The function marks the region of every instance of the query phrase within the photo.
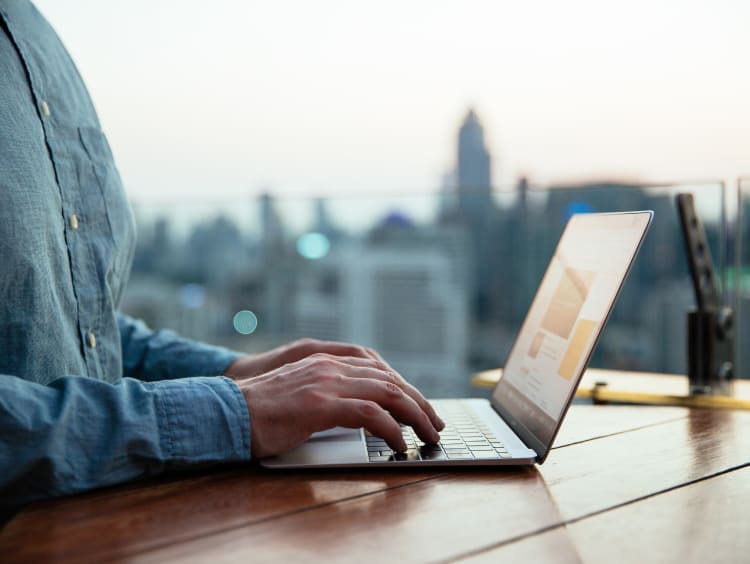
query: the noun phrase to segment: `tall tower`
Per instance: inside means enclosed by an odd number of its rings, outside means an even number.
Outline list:
[[[491,193],[491,162],[489,152],[485,144],[483,128],[474,109],[470,108],[460,128],[458,137],[457,182],[459,209],[464,220],[471,225],[479,227],[483,225],[492,206]]]
[[[261,230],[261,242],[267,251],[270,247],[281,245],[283,237],[283,227],[280,219],[275,207],[275,198],[269,193],[264,193],[260,195],[258,202],[260,216]]]

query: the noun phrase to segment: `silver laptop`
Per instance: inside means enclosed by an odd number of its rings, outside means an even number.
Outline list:
[[[360,429],[336,428],[315,434],[305,443],[281,455],[261,460],[262,466],[273,468],[428,466],[528,465],[545,461],[581,378],[653,218],[653,211],[575,215],[569,220],[505,364],[502,377],[492,392],[491,399],[458,399],[430,400],[446,424],[438,444],[423,444],[410,427],[402,427],[408,450],[402,453],[393,452],[383,440]]]

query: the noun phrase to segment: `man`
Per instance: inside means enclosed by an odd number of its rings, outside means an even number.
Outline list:
[[[406,449],[397,420],[413,426],[423,441],[437,441],[443,425],[428,403],[373,351],[353,345],[305,340],[252,357],[183,339],[170,332],[149,330],[144,324],[116,312],[130,268],[135,238],[133,220],[113,159],[89,96],[69,56],[48,23],[28,0],[0,0],[0,323],[0,513],[12,511],[30,500],[69,494],[179,468],[259,458],[281,452],[302,442],[313,432],[336,426],[363,427],[382,437],[396,450]]]

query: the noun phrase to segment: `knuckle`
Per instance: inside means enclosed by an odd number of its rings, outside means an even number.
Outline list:
[[[401,376],[397,373],[391,369],[387,368],[386,367],[385,372],[387,375],[389,381],[400,387],[408,386]]]
[[[368,356],[376,360],[382,364],[384,364],[380,356],[374,349],[370,348],[365,348],[364,351]]]
[[[360,411],[365,417],[370,418],[378,416],[381,410],[380,406],[376,402],[367,400],[363,400],[360,406]]]
[[[370,358],[363,347],[356,345],[351,345],[348,349],[346,353],[350,356],[357,358]]]
[[[390,381],[386,381],[384,385],[385,390],[388,395],[394,397],[400,397],[403,395],[403,391],[394,383]]]
[[[386,369],[384,372],[387,381],[396,385],[400,387],[401,383],[402,383],[401,380],[398,375],[394,372]]]
[[[336,364],[336,363],[330,356],[323,353],[316,353],[310,357],[312,363],[315,368],[319,370],[328,371],[332,370]]]
[[[294,344],[298,347],[305,349],[309,349],[314,347],[316,343],[316,340],[311,338],[306,337],[297,340]]]

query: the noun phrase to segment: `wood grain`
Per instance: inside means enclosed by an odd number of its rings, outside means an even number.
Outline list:
[[[539,473],[533,467],[500,471],[465,471],[454,475],[298,513],[251,527],[229,531],[191,542],[172,545],[149,553],[130,556],[132,562],[198,562],[218,553],[226,562],[321,562],[368,562],[385,555],[392,561],[434,561],[453,558],[467,552],[468,548],[490,547],[499,539],[517,536],[559,523],[561,518]]]
[[[747,504],[750,499],[750,469],[745,468],[672,491],[571,525],[567,530],[586,562],[637,562],[664,563],[672,562],[689,563],[719,562],[728,564],[750,561],[750,517]]]
[[[701,564],[706,562],[743,563],[750,561],[750,516],[747,510],[747,502],[750,498],[750,468],[746,467],[710,478],[591,517],[480,554],[467,560],[474,562],[496,562],[517,561],[518,554],[538,555],[541,559],[558,561],[557,554],[569,555],[573,549],[583,562],[601,562],[629,564],[633,562]]]
[[[584,405],[573,405],[570,410],[555,441],[553,449],[558,449],[578,442],[582,442],[667,422],[685,419],[689,416],[689,410],[678,407],[609,406],[603,410],[602,406]]]
[[[484,551],[459,558],[455,561],[467,564],[496,563],[500,562],[533,564],[537,563],[578,564],[584,562],[581,557],[570,535],[565,527],[557,527],[545,533],[525,537],[513,542],[508,543],[497,549]],[[610,562],[608,557],[593,562]]]
[[[300,560],[369,561],[372,554],[419,561],[469,557],[482,560],[486,551],[514,549],[514,554],[545,554],[548,550],[574,561],[577,555],[566,530],[549,537],[535,534],[575,518],[583,518],[748,462],[750,455],[743,439],[750,422],[750,413],[657,408],[573,406],[548,462],[540,468],[438,472],[428,471],[268,472],[249,467],[216,470],[199,475],[174,476],[35,505],[18,515],[0,534],[0,552],[3,562],[48,561],[73,562],[127,559],[146,562],[223,560],[232,561]]]
[[[381,474],[365,472],[352,476],[340,472],[291,474],[277,474],[249,468],[206,477],[167,482],[156,488],[134,489],[123,495],[70,498],[63,503],[49,502],[18,516],[5,527],[0,535],[0,554],[14,554],[6,562],[48,561],[93,562],[106,558],[112,558],[241,526],[246,526],[305,508],[310,508],[431,478],[435,473],[400,472]],[[34,542],[41,532],[44,536],[44,543]]]
[[[400,560],[426,561],[456,558],[527,535],[570,519],[608,509],[744,463],[746,449],[737,448],[741,442],[739,430],[750,421],[746,414],[693,412],[689,417],[573,445],[555,451],[541,471],[526,470],[457,472],[408,486],[308,510],[188,542],[173,545],[132,557],[141,562],[171,562],[199,560],[218,553],[228,561],[316,560],[339,561],[367,560],[377,548],[387,546],[389,556]]]
[[[540,470],[565,520],[577,518],[682,484],[750,462],[746,428],[750,430],[750,412],[692,410],[687,419],[670,422],[560,449],[554,452]]]

